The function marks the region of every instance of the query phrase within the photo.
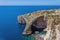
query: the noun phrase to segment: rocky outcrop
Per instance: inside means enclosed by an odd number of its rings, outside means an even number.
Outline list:
[[[60,9],[57,9],[53,10],[44,10],[31,13],[25,14],[22,16],[18,16],[18,22],[21,23],[25,23],[26,21],[26,26],[24,30],[23,34],[31,34],[32,30],[31,32],[31,26],[34,21],[39,17],[44,16],[44,20],[48,21],[47,22],[47,29],[46,27],[47,32],[45,36],[44,35],[44,40],[59,40],[60,39],[59,35],[60,37]],[[21,17],[22,17],[22,18],[21,19]]]

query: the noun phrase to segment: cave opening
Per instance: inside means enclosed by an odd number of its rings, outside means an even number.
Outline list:
[[[47,22],[48,21],[44,20],[44,16],[41,16],[37,18],[32,22],[31,28],[32,34],[36,32],[34,31],[37,31],[41,33],[42,32],[46,32],[43,30],[47,28]]]

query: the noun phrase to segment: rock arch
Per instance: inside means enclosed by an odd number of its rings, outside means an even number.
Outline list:
[[[35,21],[33,20],[37,20],[35,19],[41,16],[44,16],[44,19],[48,20],[47,21],[47,30],[48,28],[47,33],[44,40],[49,39],[47,40],[50,40],[49,38],[52,37],[52,36],[48,36],[51,34],[50,31],[51,30],[52,32],[51,27],[52,24],[55,18],[56,22],[58,20],[60,20],[60,9],[56,9],[58,10],[44,10],[36,12],[31,13],[29,14],[25,14],[22,16],[26,22],[26,26],[24,30],[23,34],[28,34],[31,33],[31,28],[30,30],[31,24]],[[54,26],[55,28],[56,26],[57,25]],[[20,17],[19,15],[18,17]],[[46,37],[50,37],[48,38]],[[57,13],[58,13],[58,14],[57,15]],[[59,25],[60,25],[60,24],[59,23]],[[58,28],[56,28],[56,29],[57,29]],[[26,33],[26,32],[27,32],[28,33]],[[53,32],[52,34],[53,35]],[[57,34],[58,34],[58,33],[57,32]]]

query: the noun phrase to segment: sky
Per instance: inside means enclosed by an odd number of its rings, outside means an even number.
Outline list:
[[[58,0],[0,0],[0,5],[60,5],[60,1]]]

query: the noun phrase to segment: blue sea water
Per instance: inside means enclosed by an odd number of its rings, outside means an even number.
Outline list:
[[[60,7],[60,6],[0,6],[0,40],[25,40],[25,38],[22,34],[23,30],[25,27],[25,25],[22,25],[18,24],[17,20],[17,16],[20,15],[29,13],[40,10],[44,10],[55,9],[59,9]]]

